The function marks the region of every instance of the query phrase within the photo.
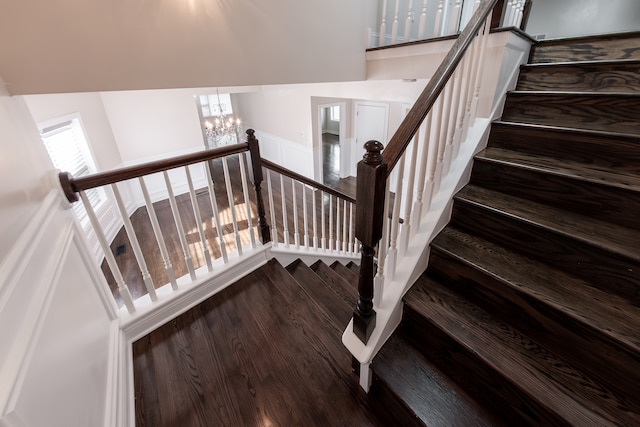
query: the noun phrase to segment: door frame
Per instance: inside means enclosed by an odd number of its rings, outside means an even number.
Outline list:
[[[339,138],[340,152],[340,176],[344,177],[344,169],[345,161],[344,156],[348,155],[347,150],[344,149],[345,145],[346,125],[346,113],[347,101],[338,101],[333,103],[318,104],[316,116],[317,124],[316,144],[314,146],[313,154],[315,167],[314,168],[314,179],[323,184],[323,169],[322,130],[322,111],[326,108],[336,106],[340,106]]]

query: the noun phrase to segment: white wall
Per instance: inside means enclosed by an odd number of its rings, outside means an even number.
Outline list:
[[[111,355],[115,309],[114,301],[108,298],[108,288],[88,252],[57,183],[55,173],[40,139],[36,125],[23,98],[8,97],[4,82],[0,79],[0,257],[0,388],[0,425],[8,427],[35,427],[44,425],[95,426],[109,425],[112,412],[109,402],[113,397],[109,378],[113,375],[116,364]]]
[[[636,0],[565,0],[561,1],[553,0],[535,0],[533,2],[526,32],[532,35],[546,35],[546,38],[554,38],[636,30],[640,30],[640,2]]]
[[[368,0],[308,0],[303,2],[296,0],[204,0],[133,2],[129,0],[57,0],[22,0],[3,4],[0,20],[0,50],[3,60],[0,64],[0,72],[10,84],[11,94],[83,92],[114,90],[146,89],[358,80],[365,77],[364,53],[368,29],[375,15],[376,3]]]

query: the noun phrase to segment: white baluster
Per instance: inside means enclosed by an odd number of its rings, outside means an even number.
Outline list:
[[[178,288],[175,275],[168,253],[162,232],[152,203],[143,177],[139,177],[139,181],[147,210],[152,226],[161,254],[167,275],[168,279],[171,284],[173,290],[177,290]]]
[[[290,243],[289,240],[289,235],[287,219],[286,199],[283,176],[284,175],[280,174],[281,198],[282,213],[283,225],[283,229],[284,241],[285,247],[289,248]]]
[[[434,34],[433,32],[434,37],[437,37],[442,35],[443,30],[442,26],[443,16],[443,12],[444,0],[439,0],[438,3],[435,20],[434,25]]]
[[[242,254],[242,243],[240,237],[237,221],[235,207],[235,203],[234,199],[232,186],[229,173],[227,158],[223,156],[222,160],[225,183],[229,207],[229,212],[231,216],[232,223],[234,234],[236,247],[238,255],[241,256]]]
[[[467,86],[465,117],[463,127],[463,132],[460,140],[465,141],[469,130],[473,125],[471,114],[472,108],[474,89],[475,91],[475,78],[477,74],[477,70],[479,61],[480,43],[479,37],[476,35],[467,53],[471,62],[469,69],[469,74]]]
[[[427,6],[428,0],[423,0],[422,10],[421,13],[419,22],[418,35],[418,40],[421,40],[425,38],[424,34],[425,30],[426,22],[426,16]]]
[[[416,197],[412,211],[412,220],[410,238],[414,237],[421,224],[423,205],[423,190],[425,186],[427,163],[429,156],[429,147],[432,146],[435,137],[429,134],[433,132],[432,127],[434,109],[432,108],[427,115],[424,130],[423,144],[416,144],[418,145],[422,145],[422,150],[420,153],[420,158],[418,170],[418,183],[416,187]],[[415,142],[419,142],[418,138]]]
[[[313,189],[312,194],[312,200],[313,222],[313,245],[314,249],[318,249],[318,244],[317,223],[317,205],[316,198],[318,194],[318,190],[317,189]]]
[[[207,178],[207,183],[210,200],[216,232],[218,238],[218,242],[224,264],[228,263],[228,256],[224,240],[222,224],[221,224],[218,206],[215,191],[214,184],[209,166],[212,163],[208,163],[205,167]]]
[[[439,117],[437,147],[438,147],[437,154],[437,161],[435,177],[433,189],[433,194],[437,194],[442,176],[442,168],[444,157],[446,141],[446,129],[445,124],[447,121],[447,113],[448,109],[443,107],[448,104],[444,99],[449,98],[448,93],[450,90],[450,85],[447,85],[443,93],[439,96],[437,101],[439,110],[438,117]]]
[[[437,189],[439,186],[440,182],[447,172],[445,166],[447,158],[447,142],[451,112],[451,108],[450,108],[453,96],[453,81],[450,79],[446,86],[443,94],[444,96],[444,108],[442,112],[442,118],[440,140],[442,144],[442,153],[441,158],[438,159],[439,165],[439,174],[441,178],[439,179]]]
[[[333,197],[330,193],[329,196],[329,247],[329,251],[332,251],[334,247],[333,232],[333,208],[332,203]]]
[[[297,203],[296,186],[296,182],[292,177],[291,180],[292,191],[293,207],[294,229],[294,242],[296,249],[299,249],[300,245],[299,233],[298,222],[298,212]]]
[[[391,217],[391,229],[389,243],[389,247],[386,264],[387,264],[387,276],[392,280],[396,272],[397,255],[398,257],[397,242],[400,217],[399,216],[403,190],[402,188],[404,171],[405,155],[402,156],[398,165],[395,196],[394,200],[393,211]]]
[[[514,24],[515,27],[520,28],[524,14],[525,0],[520,0],[518,5],[517,14]]]
[[[413,13],[412,8],[413,0],[409,0],[408,10],[407,17],[405,22],[404,37],[404,42],[409,42],[410,40],[410,34],[413,22]]]
[[[271,229],[272,243],[273,247],[278,247],[278,240],[276,223],[276,219],[274,205],[272,186],[271,178],[269,169],[266,169],[266,178],[268,186],[268,193],[270,213],[271,225]]]
[[[200,212],[194,188],[193,183],[192,177],[190,173],[189,166],[184,167],[187,179],[189,190],[190,197],[194,214],[194,217],[203,248],[203,252],[208,271],[210,272],[213,270],[211,257],[204,231]]]
[[[413,203],[413,199],[415,180],[416,167],[417,161],[418,147],[420,139],[420,129],[419,127],[412,141],[411,161],[409,166],[407,184],[407,191],[405,203],[405,209],[403,217],[404,222],[400,232],[399,245],[400,256],[405,256],[408,245],[412,224],[412,219],[411,210]]]
[[[348,246],[348,240],[347,213],[347,202],[345,199],[343,202],[343,231],[342,246],[342,250],[343,252],[347,252]]]
[[[462,83],[459,102],[460,106],[458,112],[457,137],[456,135],[454,150],[454,157],[457,157],[460,146],[466,133],[465,130],[465,121],[467,110],[469,91],[471,70],[473,66],[472,62],[473,58],[473,53],[470,49],[474,46],[472,44],[463,57]]]
[[[383,296],[385,277],[384,271],[386,255],[388,247],[388,234],[389,220],[388,216],[390,195],[389,190],[390,180],[387,178],[385,189],[385,198],[383,212],[383,222],[382,237],[378,244],[377,262],[378,261],[376,274],[374,277],[374,306],[380,306]]]
[[[156,301],[157,297],[155,287],[151,277],[136,234],[125,207],[120,193],[116,183],[112,183],[111,187],[113,191],[117,206],[121,215],[125,229],[136,259],[140,268],[145,287],[152,301]]]
[[[459,102],[461,83],[461,73],[462,71],[459,66],[454,72],[449,83],[453,85],[451,102],[446,105],[450,105],[448,109],[450,111],[448,124],[447,139],[447,143],[445,157],[445,161],[443,165],[443,172],[446,176],[449,172],[453,156],[453,146],[456,129],[457,114],[459,107]]]
[[[394,20],[392,25],[391,44],[395,44],[397,41],[398,20],[399,2],[399,0],[396,0],[395,5],[395,9]]]
[[[379,41],[379,46],[383,46],[387,43],[385,43],[386,29],[386,16],[387,0],[383,0],[382,16],[382,20],[380,28]]]
[[[196,280],[196,277],[192,259],[189,250],[182,221],[167,171],[163,171],[163,175],[168,194],[168,197],[174,220],[178,234],[179,240],[183,251],[183,255],[185,260],[190,277],[192,281]]]
[[[480,92],[481,87],[484,68],[484,62],[486,47],[490,30],[491,18],[490,14],[485,23],[484,31],[480,39],[480,50],[478,60],[478,64],[476,76],[476,80],[474,96],[472,104],[471,112],[471,116],[472,120],[470,123],[474,123],[477,116],[477,112]]]
[[[120,270],[105,237],[93,208],[84,191],[79,191],[80,197],[85,208],[90,222],[92,226],[97,239],[103,251],[105,258],[114,277],[121,297],[129,313],[135,313],[135,308],[131,294],[129,289],[125,282]]]
[[[506,5],[505,8],[503,25],[504,27],[508,27],[513,25],[513,12],[514,0],[508,0]]]
[[[353,212],[354,204],[349,202],[349,249],[348,249],[350,253],[354,253],[354,226],[353,222],[354,216]]]
[[[307,197],[307,192],[305,184],[303,182],[302,187],[302,192],[303,198],[302,196],[303,208],[303,216],[304,238],[304,244],[305,250],[309,250],[309,237],[308,228]]]
[[[451,18],[449,28],[449,33],[451,34],[455,34],[459,32],[459,27],[461,8],[461,0],[456,0],[454,7],[451,14]]]
[[[340,200],[337,196],[336,199],[336,223],[335,244],[335,250],[339,252],[340,250],[340,234],[341,226],[340,205]]]
[[[243,196],[245,204],[245,212],[247,219],[247,226],[250,239],[251,247],[254,248],[256,247],[255,231],[253,227],[252,220],[251,204],[249,196],[248,185],[248,179],[246,171],[245,163],[245,159],[242,155],[238,155],[238,159],[240,166],[241,180],[242,182]]]
[[[326,250],[326,235],[325,237],[326,225],[325,205],[324,198],[325,194],[323,190],[321,193],[321,220],[322,218],[321,225],[321,247],[323,251]]]

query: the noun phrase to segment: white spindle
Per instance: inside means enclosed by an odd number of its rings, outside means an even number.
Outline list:
[[[456,137],[454,149],[454,157],[457,157],[460,145],[463,141],[466,134],[465,126],[467,110],[469,91],[471,71],[473,67],[472,61],[473,59],[473,52],[469,49],[463,58],[462,84],[461,88],[458,113],[457,135]],[[474,46],[471,44],[470,49]]]
[[[478,64],[477,71],[475,79],[475,90],[472,104],[471,113],[472,122],[471,120],[470,124],[474,124],[477,116],[477,112],[479,99],[480,89],[481,89],[484,66],[485,52],[489,34],[491,21],[491,15],[490,13],[485,23],[484,30],[480,39],[480,50],[478,60]]]
[[[405,22],[404,37],[404,42],[409,42],[410,40],[410,34],[413,22],[413,12],[412,10],[413,0],[409,0],[408,10],[407,17]]]
[[[140,268],[145,287],[152,301],[156,301],[157,297],[155,287],[151,277],[136,234],[127,212],[120,193],[116,183],[112,183],[111,187],[113,191],[117,206],[122,217],[125,229],[133,250],[136,259]]]
[[[200,237],[203,248],[203,252],[208,271],[210,272],[213,270],[211,257],[204,231],[199,207],[193,184],[193,182],[189,167],[188,165],[184,167],[187,179],[189,190],[190,197],[197,229]]]
[[[382,237],[378,244],[378,248],[377,259],[378,261],[376,274],[374,277],[374,306],[380,306],[383,296],[385,277],[384,271],[385,267],[385,262],[388,245],[388,236],[389,218],[388,218],[390,194],[389,190],[390,180],[387,178],[385,189],[385,198],[383,212],[383,222]]]
[[[243,194],[245,205],[245,212],[247,220],[247,226],[250,239],[251,247],[254,248],[256,247],[255,231],[253,227],[252,220],[251,204],[250,201],[248,187],[248,179],[245,164],[245,159],[242,155],[238,155],[238,159],[240,166],[241,179],[242,183]]]
[[[440,179],[438,182],[438,187],[439,189],[439,184],[443,177],[446,176],[447,170],[445,166],[448,154],[447,149],[447,143],[449,132],[449,126],[451,114],[451,108],[450,108],[452,101],[454,89],[454,84],[453,79],[450,79],[445,88],[444,95],[444,108],[442,116],[441,133],[440,139],[442,142],[443,148],[442,159],[439,158],[439,162],[440,170],[439,168]]]
[[[504,17],[504,26],[509,27],[507,26],[512,26],[513,22],[513,14],[514,0],[508,0],[505,8]]]
[[[435,133],[435,128],[430,131],[430,145],[424,149],[429,153],[425,154],[428,159],[428,176],[424,188],[424,199],[422,206],[422,215],[426,215],[431,205],[432,197],[435,185],[435,177],[437,169],[437,162],[439,150],[439,145],[437,136]],[[439,120],[440,111],[435,110],[434,119],[434,123]],[[441,103],[438,103],[438,108],[442,107]]]
[[[435,19],[434,26],[434,34],[433,32],[434,37],[437,37],[442,35],[443,27],[442,29],[443,14],[444,0],[439,0],[438,3]]]
[[[335,249],[338,253],[340,250],[340,234],[341,226],[340,205],[340,200],[337,196],[336,199],[336,222],[335,243]]]
[[[178,289],[176,278],[168,253],[162,232],[152,203],[143,177],[139,177],[139,182],[143,195],[148,214],[151,222],[155,237],[159,247],[169,282],[174,290]]]
[[[399,2],[399,0],[395,0],[395,7],[394,20],[392,25],[391,44],[395,44],[397,41],[398,20]]]
[[[184,257],[190,277],[192,281],[196,279],[195,271],[186,238],[184,228],[171,184],[167,171],[163,171],[163,175],[169,198],[168,197],[179,239],[183,252]]]
[[[290,241],[289,240],[288,224],[287,219],[286,198],[286,194],[285,192],[283,175],[280,174],[281,198],[282,213],[283,225],[283,231],[284,241],[285,247],[289,248]]]
[[[451,14],[451,18],[449,28],[449,33],[452,34],[456,34],[459,30],[458,26],[459,27],[461,8],[461,0],[456,0],[454,7]]]
[[[242,254],[242,243],[240,237],[237,221],[235,207],[235,203],[233,193],[232,185],[230,177],[228,165],[226,157],[222,157],[222,162],[228,202],[229,208],[229,212],[231,217],[234,234],[235,242],[238,255],[241,256]]]
[[[448,109],[450,111],[448,124],[447,125],[448,130],[447,133],[447,143],[445,157],[445,161],[443,165],[443,172],[446,176],[449,172],[453,156],[453,145],[456,129],[457,114],[459,107],[459,103],[461,83],[461,73],[462,71],[459,66],[454,72],[449,83],[453,85],[451,102],[446,105],[450,105]]]
[[[302,196],[303,208],[303,216],[304,238],[304,246],[307,251],[310,245],[309,240],[308,226],[307,199],[307,192],[305,184],[303,182],[302,187],[302,192],[303,198]]]
[[[343,252],[347,252],[348,246],[348,234],[347,213],[347,202],[345,199],[343,202],[343,229],[342,246],[342,250]]]
[[[80,191],[80,196],[97,239],[103,251],[106,260],[111,270],[115,280],[121,297],[129,313],[133,313],[136,311],[130,291],[124,280],[110,247],[105,237],[96,215],[84,191]]]
[[[296,181],[291,177],[292,198],[293,202],[293,209],[294,231],[294,242],[296,249],[299,249],[300,245],[298,222],[297,194],[296,193]]]
[[[418,34],[418,39],[420,40],[424,39],[424,35],[426,23],[426,16],[427,6],[428,0],[423,0],[422,10],[421,13],[419,21]]]
[[[349,247],[348,249],[350,253],[354,253],[354,226],[353,222],[354,216],[353,212],[354,204],[349,202]]]
[[[386,16],[387,0],[383,0],[382,16],[382,20],[380,28],[379,39],[379,46],[384,46],[385,44],[386,28]]]
[[[333,232],[333,208],[332,203],[333,197],[330,193],[329,196],[329,247],[329,251],[332,251],[334,247]]]
[[[317,189],[313,189],[312,194],[312,200],[313,222],[313,245],[314,249],[318,249],[318,244],[317,223],[317,205],[316,198],[318,194],[318,190]]]
[[[278,240],[276,224],[276,220],[273,195],[270,171],[269,169],[266,169],[266,178],[268,186],[268,193],[270,213],[271,225],[271,229],[272,243],[273,247],[278,247]]]
[[[399,249],[401,257],[405,255],[407,249],[413,220],[411,212],[413,201],[416,167],[417,161],[418,147],[420,140],[420,129],[419,127],[412,141],[411,152],[411,161],[409,166],[407,184],[407,193],[405,199],[405,209],[403,217],[404,221],[400,234],[399,242]]]
[[[524,0],[520,0],[519,2],[517,14],[514,24],[515,27],[520,28],[522,21],[524,13],[524,9],[526,1]]]
[[[437,194],[442,177],[442,166],[444,158],[446,141],[446,128],[444,124],[448,121],[447,115],[448,109],[444,107],[450,103],[446,103],[445,99],[450,98],[448,94],[450,91],[450,85],[447,85],[444,91],[438,99],[439,117],[437,147],[438,145],[437,156],[437,160],[434,185],[433,188],[433,192]]]
[[[432,126],[434,111],[433,107],[429,112],[426,119],[425,130],[422,144],[416,144],[418,145],[422,145],[422,150],[420,153],[420,158],[418,170],[418,183],[416,187],[416,196],[412,211],[412,220],[410,238],[413,238],[420,226],[422,217],[423,205],[423,195],[425,184],[428,158],[429,160],[429,147],[433,146],[434,140]],[[419,143],[419,138],[415,140]]]
[[[397,176],[393,210],[391,217],[391,229],[389,243],[389,247],[386,264],[387,264],[387,276],[392,280],[395,274],[398,254],[397,245],[398,233],[400,218],[399,216],[402,199],[403,188],[402,188],[404,172],[405,155],[402,155],[397,170]]]
[[[480,45],[479,37],[476,35],[471,45],[467,54],[469,56],[471,63],[469,69],[469,74],[467,86],[465,117],[463,127],[463,132],[461,136],[461,140],[465,141],[469,129],[473,124],[471,115],[474,91],[475,89],[475,80],[479,61]]]
[[[323,190],[321,193],[321,247],[323,251],[326,250],[326,225],[325,204],[325,200],[324,202],[325,194]]]
[[[228,256],[224,240],[222,224],[221,224],[218,206],[215,191],[214,184],[209,167],[209,163],[205,167],[207,178],[207,183],[210,200],[213,216],[214,224],[216,228],[216,233],[218,238],[218,242],[222,257],[225,264],[228,262]]]

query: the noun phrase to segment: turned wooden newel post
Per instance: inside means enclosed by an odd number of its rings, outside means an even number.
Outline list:
[[[361,260],[358,287],[358,296],[356,308],[354,312],[353,327],[354,332],[361,341],[366,344],[375,326],[376,320],[376,314],[373,308],[374,264],[374,258],[375,248],[382,236],[382,232],[384,216],[384,203],[387,173],[387,165],[383,163],[381,152],[384,147],[379,141],[367,141],[364,146],[367,152],[357,166],[356,215],[355,235],[361,243]]]
[[[254,188],[256,195],[256,199],[258,215],[259,240],[264,244],[270,242],[270,236],[269,227],[267,223],[265,212],[265,208],[261,191],[261,185],[263,178],[259,145],[253,129],[249,129],[246,131],[247,135],[247,142],[249,146],[249,150],[251,161]]]

